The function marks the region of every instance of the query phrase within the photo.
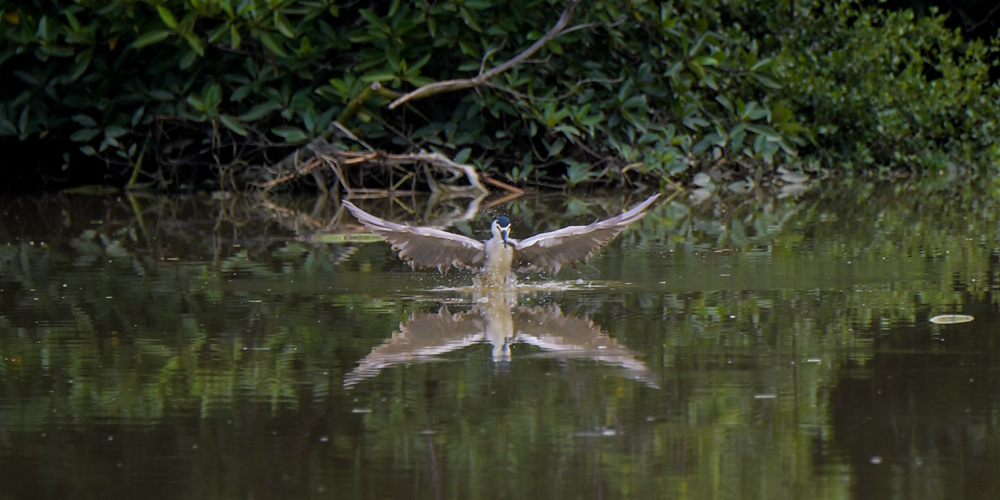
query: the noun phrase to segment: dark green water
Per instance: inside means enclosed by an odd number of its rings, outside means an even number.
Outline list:
[[[409,270],[384,244],[313,235],[357,233],[357,224],[333,202],[250,198],[0,198],[0,499],[121,498],[394,498],[961,499],[1000,498],[1000,319],[1000,196],[983,189],[861,185],[798,196],[715,199],[690,207],[683,196],[656,203],[650,214],[584,265],[549,276],[529,276],[523,294],[485,298],[468,293],[469,273]],[[627,200],[526,196],[451,229],[481,236],[493,214],[509,214],[518,236],[616,214]],[[360,207],[395,220],[419,223],[461,215],[469,199],[428,206],[427,199],[396,203],[362,199]],[[936,326],[929,318],[950,312],[973,315],[971,323]],[[520,334],[506,345],[494,336],[509,326]]]

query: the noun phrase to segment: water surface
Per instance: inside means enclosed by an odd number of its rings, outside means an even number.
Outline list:
[[[468,289],[472,275],[462,272],[411,271],[384,243],[372,242],[334,201],[223,196],[161,197],[16,197],[0,201],[0,498],[650,498],[856,499],[1000,497],[1000,421],[998,319],[1000,199],[991,192],[967,189],[861,184],[785,198],[766,196],[707,200],[694,205],[683,195],[655,203],[649,215],[585,264],[549,275],[527,275],[518,294],[484,297]],[[473,214],[469,200],[360,200],[360,207],[392,220],[437,225],[485,239],[492,216],[509,215],[519,236],[616,214],[649,193],[629,197],[529,196]],[[938,314],[971,314],[971,323],[938,326],[928,320]],[[509,326],[521,334],[509,343],[495,336]]]

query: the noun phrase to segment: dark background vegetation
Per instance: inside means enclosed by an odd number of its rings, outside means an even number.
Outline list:
[[[301,169],[300,159],[319,152],[336,155],[338,151],[437,152],[510,184],[558,187],[679,183],[698,172],[710,172],[714,181],[746,179],[759,185],[779,167],[823,174],[992,172],[1000,165],[997,13],[995,2],[723,1],[678,0],[671,2],[517,0],[377,1],[286,0],[126,1],[0,0],[0,142],[5,191],[47,189],[92,183],[161,189],[247,189]],[[572,11],[567,29],[527,60],[481,85],[417,99],[391,110],[387,105],[402,94],[435,82],[473,77],[512,59],[549,31],[565,11]],[[355,185],[387,186],[407,173],[375,164],[346,169]],[[330,169],[319,169],[284,186],[322,189],[335,183]],[[428,172],[409,179],[416,188],[440,174]]]

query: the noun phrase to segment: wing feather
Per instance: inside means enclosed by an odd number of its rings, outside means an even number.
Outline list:
[[[617,216],[584,226],[571,226],[554,231],[539,234],[517,242],[512,267],[518,271],[535,270],[545,270],[557,273],[562,265],[576,261],[585,260],[629,225],[645,216],[644,210],[659,197],[659,193],[650,197],[635,207]]]
[[[484,244],[468,237],[428,227],[417,227],[390,222],[372,215],[364,211],[347,201],[343,201],[343,205],[363,224],[375,234],[392,245],[393,249],[399,252],[399,257],[414,266],[427,267],[435,267],[445,273],[451,266],[462,268],[477,269],[481,268],[485,259]]]

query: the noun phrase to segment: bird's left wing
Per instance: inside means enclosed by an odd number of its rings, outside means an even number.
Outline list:
[[[571,226],[554,231],[539,234],[517,242],[512,267],[520,271],[531,270],[546,270],[554,273],[558,271],[562,265],[579,260],[584,260],[613,238],[627,226],[645,216],[644,210],[659,197],[659,193],[650,197],[635,207],[617,216],[584,226]]]
[[[390,222],[372,215],[364,211],[347,201],[343,201],[343,205],[363,224],[375,234],[392,245],[393,249],[398,250],[400,258],[407,261],[413,266],[436,267],[442,272],[446,271],[452,266],[463,268],[478,269],[482,267],[485,256],[483,243],[464,236],[426,227],[414,227]]]

